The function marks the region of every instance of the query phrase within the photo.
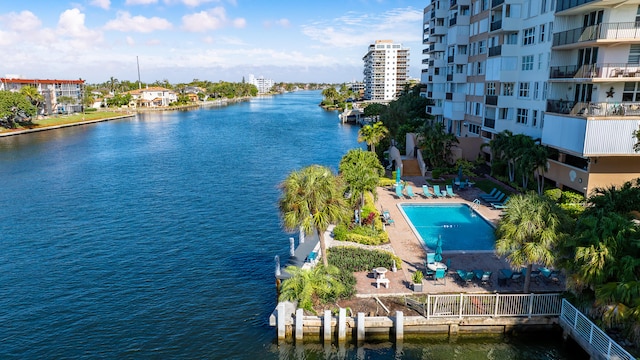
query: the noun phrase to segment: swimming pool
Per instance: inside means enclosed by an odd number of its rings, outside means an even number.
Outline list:
[[[466,204],[401,204],[400,209],[419,239],[431,250],[435,250],[439,235],[442,239],[442,251],[493,251],[495,242],[494,228],[491,224]]]

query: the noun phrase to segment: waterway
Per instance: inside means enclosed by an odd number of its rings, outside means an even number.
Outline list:
[[[0,204],[4,213],[0,225],[0,359],[128,359],[151,358],[169,359],[270,358],[359,358],[534,359],[571,359],[559,338],[528,337],[454,342],[417,340],[398,348],[389,343],[371,343],[364,347],[278,346],[266,319],[276,304],[273,271],[275,254],[286,259],[289,235],[281,229],[277,208],[278,184],[293,170],[316,163],[335,168],[345,151],[362,145],[357,142],[357,127],[339,124],[336,112],[326,112],[317,106],[322,96],[316,91],[259,98],[225,107],[138,115],[134,118],[17,136],[0,138]]]

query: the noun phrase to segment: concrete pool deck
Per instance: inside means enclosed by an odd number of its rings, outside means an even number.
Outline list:
[[[386,227],[390,240],[390,244],[383,247],[395,253],[402,261],[402,268],[394,273],[390,271],[385,275],[390,281],[388,288],[383,287],[377,288],[371,273],[365,272],[355,273],[357,281],[356,287],[358,296],[362,297],[377,296],[387,296],[416,295],[411,288],[411,279],[413,274],[417,269],[424,270],[423,262],[426,257],[426,251],[421,242],[412,230],[398,207],[399,203],[465,203],[471,206],[473,202],[483,191],[476,188],[472,188],[456,192],[459,196],[452,198],[425,198],[419,195],[412,199],[398,199],[393,188],[384,188],[378,187],[376,208],[389,211],[394,224]],[[430,293],[471,293],[502,292],[507,293],[522,292],[523,282],[500,286],[497,281],[500,276],[500,269],[510,267],[508,263],[493,252],[471,253],[455,253],[443,252],[443,262],[451,258],[451,266],[446,276],[446,284],[442,285],[441,281],[436,285],[433,280],[427,279],[423,282],[423,294]],[[460,282],[456,273],[457,269],[471,270],[478,269],[492,271],[491,284],[479,285],[476,280],[466,286]],[[539,283],[531,281],[530,292],[552,292],[564,290],[563,282],[549,284],[541,279]],[[500,217],[501,212],[481,204],[474,209],[495,225]],[[417,190],[413,192],[417,194],[423,193],[421,187],[424,183],[423,178],[404,179]],[[335,245],[342,244],[329,240]]]

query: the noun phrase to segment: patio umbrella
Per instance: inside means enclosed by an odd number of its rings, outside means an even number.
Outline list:
[[[400,180],[401,176],[400,171],[400,167],[397,167],[396,172],[396,184],[400,184],[401,178]]]
[[[442,240],[440,235],[439,234],[435,253],[434,260],[438,262],[441,262],[442,260]]]
[[[459,166],[458,173],[458,177],[459,181],[462,181],[463,173],[463,171],[462,166]]]

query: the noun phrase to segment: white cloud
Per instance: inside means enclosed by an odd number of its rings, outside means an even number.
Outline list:
[[[240,28],[244,27],[246,24],[246,20],[242,18],[237,18],[230,21],[227,17],[225,9],[222,7],[217,7],[188,15],[182,16],[182,26],[186,31],[195,32],[205,32],[211,30],[216,30],[224,27],[230,24],[235,27]]]
[[[126,38],[126,42],[129,46],[133,46],[135,45],[135,41],[131,36],[127,36]]]
[[[101,34],[95,31],[88,29],[85,25],[85,14],[81,13],[79,9],[75,8],[73,9],[66,10],[60,15],[57,27],[57,33],[64,36],[67,36],[76,40],[89,42],[101,38]]]
[[[125,3],[125,5],[145,5],[154,4],[158,2],[158,0],[126,0]]]
[[[90,4],[94,6],[96,6],[106,10],[109,10],[110,6],[110,0],[92,0]]]
[[[302,26],[303,33],[314,40],[327,46],[343,47],[366,46],[374,40],[383,39],[390,39],[397,42],[420,41],[420,30],[423,19],[422,10],[410,8],[394,9],[382,14],[366,14],[350,12],[343,16],[329,21],[320,21]]]
[[[280,26],[287,28],[291,25],[289,20],[285,18],[284,18],[277,20],[275,23]]]
[[[108,21],[103,28],[109,30],[114,30],[126,32],[135,32],[148,33],[159,30],[167,30],[172,28],[172,24],[168,20],[157,17],[147,18],[143,16],[131,16],[130,12],[122,11],[117,14],[116,19]]]
[[[6,24],[6,28],[13,31],[18,32],[31,32],[39,29],[42,24],[40,20],[36,15],[29,11],[26,10],[19,13],[12,12],[7,14],[0,17],[0,21]]]

